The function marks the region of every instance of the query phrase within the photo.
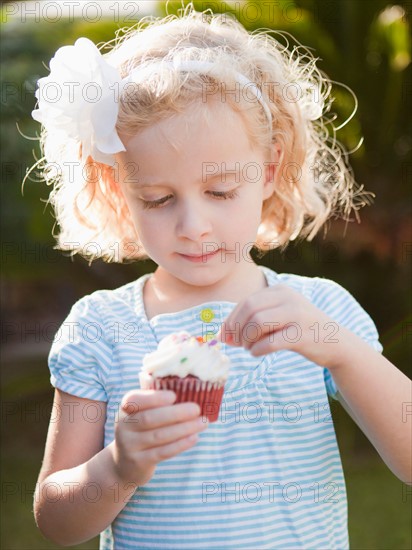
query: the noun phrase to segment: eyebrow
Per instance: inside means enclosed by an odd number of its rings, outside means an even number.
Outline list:
[[[232,171],[224,171],[204,176],[195,183],[204,183],[207,181],[214,180],[218,178],[222,178],[222,176],[233,175],[240,180],[241,170],[234,170]],[[136,181],[138,187],[149,187],[164,186],[171,185],[170,182],[164,181],[155,182],[147,181]],[[224,181],[223,183],[229,183]],[[237,180],[236,183],[240,183]]]

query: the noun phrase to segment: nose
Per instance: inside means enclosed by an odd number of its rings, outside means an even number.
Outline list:
[[[176,233],[179,238],[186,238],[197,242],[200,238],[203,238],[211,233],[212,227],[211,219],[206,207],[201,201],[191,200],[187,200],[182,202],[178,211],[178,215],[176,227]]]

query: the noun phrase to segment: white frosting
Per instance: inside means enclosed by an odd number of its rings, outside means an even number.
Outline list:
[[[220,347],[216,340],[212,340],[206,343],[200,342],[185,331],[182,331],[177,333],[171,334],[160,341],[157,350],[146,355],[143,360],[142,375],[147,374],[157,377],[176,376],[183,378],[189,375],[195,376],[202,380],[223,383],[227,380],[230,363],[228,357],[220,351]]]

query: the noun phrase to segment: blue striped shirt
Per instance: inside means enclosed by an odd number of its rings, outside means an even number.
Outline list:
[[[346,492],[341,463],[327,395],[336,396],[337,389],[328,371],[294,352],[284,350],[256,358],[243,348],[222,345],[223,351],[230,357],[232,365],[218,421],[210,425],[193,448],[158,465],[154,476],[144,487],[139,487],[112,524],[101,535],[100,549],[241,549],[347,549],[348,545]],[[116,417],[122,397],[126,392],[139,387],[139,372],[144,354],[155,350],[160,339],[172,332],[186,330],[195,335],[215,332],[236,305],[230,302],[209,302],[174,313],[159,314],[148,321],[144,308],[142,288],[150,273],[116,290],[100,290],[78,301],[56,335],[49,357],[52,385],[75,396],[107,402],[107,418],[105,426],[105,446],[113,440]],[[329,280],[277,273],[261,265],[269,287],[283,282],[300,292],[334,321],[352,330],[378,351],[382,350],[374,324],[355,299],[339,285]],[[313,327],[314,338],[337,339],[336,326],[333,322],[329,327]],[[299,337],[299,326],[291,326],[283,337],[292,339]]]

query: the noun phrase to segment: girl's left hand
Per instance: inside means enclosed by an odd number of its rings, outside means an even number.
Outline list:
[[[254,293],[239,303],[222,325],[219,336],[222,342],[235,346],[242,346],[250,351],[252,355],[259,356],[285,349],[300,353],[315,363],[325,367],[333,367],[339,363],[344,349],[343,340],[347,340],[350,333],[315,306],[301,294],[285,284],[279,284]]]

